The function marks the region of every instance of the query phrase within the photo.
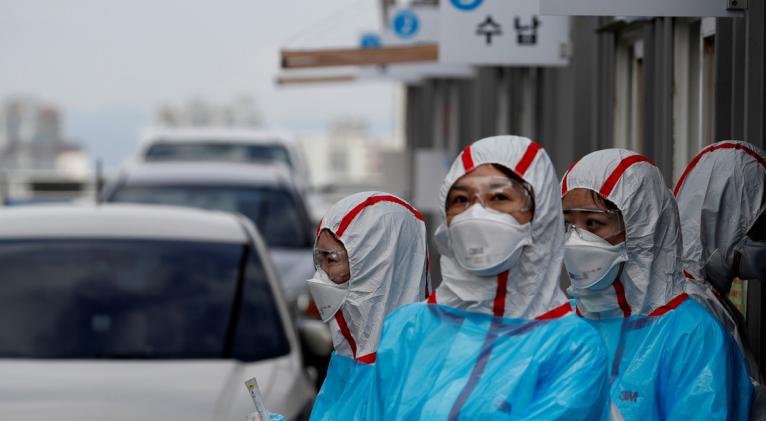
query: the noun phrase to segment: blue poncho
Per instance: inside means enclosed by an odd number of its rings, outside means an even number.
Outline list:
[[[706,310],[693,300],[685,299],[678,307],[660,316],[636,316],[604,320],[588,320],[600,332],[609,350],[610,360],[611,397],[626,420],[657,420],[662,419],[679,420],[694,419],[717,420],[747,420],[749,412],[752,388],[744,361],[734,340]]]

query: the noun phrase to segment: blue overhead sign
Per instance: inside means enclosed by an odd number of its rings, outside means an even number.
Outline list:
[[[405,9],[398,12],[394,17],[392,21],[393,32],[398,36],[404,38],[409,38],[415,36],[419,30],[420,25],[420,21],[417,15],[410,10]]]

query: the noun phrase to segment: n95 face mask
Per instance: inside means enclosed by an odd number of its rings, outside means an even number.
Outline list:
[[[327,322],[331,320],[344,303],[348,294],[350,280],[338,285],[332,281],[324,270],[318,267],[313,278],[306,281],[323,322]]]
[[[523,247],[531,244],[531,227],[530,223],[520,224],[509,214],[486,209],[480,203],[476,203],[458,215],[453,218],[447,229],[451,253],[460,266],[466,270],[482,276],[493,276],[509,269],[517,263],[522,253]]]
[[[575,288],[599,290],[607,288],[615,281],[620,269],[620,263],[628,261],[625,242],[615,245],[588,231],[580,229],[574,226],[570,226],[565,237],[564,262],[572,284]]]

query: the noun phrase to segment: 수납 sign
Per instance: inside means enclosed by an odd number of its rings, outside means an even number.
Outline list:
[[[484,65],[527,65],[556,66],[567,65],[569,56],[569,18],[557,16],[541,16],[539,12],[539,0],[446,0],[441,2],[440,11],[440,61]]]

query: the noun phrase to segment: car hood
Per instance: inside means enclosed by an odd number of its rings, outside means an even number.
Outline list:
[[[283,286],[288,302],[293,302],[302,293],[307,291],[307,285],[306,281],[314,276],[313,255],[313,251],[311,248],[299,249],[271,248],[271,254],[272,260],[278,273],[281,283]]]
[[[274,362],[246,364],[225,360],[211,361],[70,361],[0,360],[0,419],[6,421],[69,420],[165,420],[208,421],[220,419],[243,419],[246,413],[232,413],[233,400],[242,401],[247,392],[242,382],[243,378],[257,377],[268,403],[269,390],[275,382],[275,372],[280,370]],[[253,410],[249,408],[238,408],[237,412]]]

